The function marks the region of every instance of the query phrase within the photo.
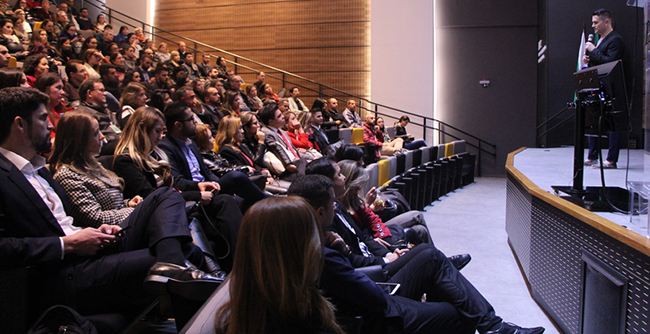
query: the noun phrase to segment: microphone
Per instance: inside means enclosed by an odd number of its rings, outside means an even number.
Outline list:
[[[587,42],[592,43],[593,43],[594,39],[594,34],[590,34],[589,33]],[[589,55],[589,51],[586,50],[585,53],[585,55]]]

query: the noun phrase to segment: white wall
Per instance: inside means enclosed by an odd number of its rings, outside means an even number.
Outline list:
[[[106,0],[106,6],[118,11],[126,14],[129,16],[149,24],[153,24],[153,15],[149,15],[155,10],[155,0]],[[116,35],[119,31],[119,28],[124,25],[129,26],[129,32],[133,32],[134,27],[142,27],[142,25],[116,13],[112,13],[113,20],[111,23]],[[118,19],[127,22],[126,24],[115,19]],[[149,27],[144,30],[148,31]]]
[[[434,68],[433,59],[434,50],[433,45],[434,27],[433,0],[417,0],[379,1],[371,2],[371,100],[384,105],[391,106],[428,117],[434,117]],[[422,128],[415,125],[408,125],[408,131],[417,137],[422,138]],[[422,123],[422,119],[417,119],[411,116],[411,121],[415,123]],[[398,113],[392,113],[388,111],[379,111],[385,113],[402,116]],[[431,134],[427,133],[427,138],[431,139]],[[385,120],[392,124],[393,120]]]

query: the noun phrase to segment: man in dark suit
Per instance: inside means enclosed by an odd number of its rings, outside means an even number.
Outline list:
[[[210,66],[210,55],[206,53],[205,52],[202,56],[202,62],[198,64],[197,64],[199,71],[201,77],[205,78],[209,77],[210,69],[211,71],[212,66]]]
[[[622,59],[624,51],[624,44],[622,36],[613,29],[613,22],[612,13],[606,9],[599,9],[592,13],[592,25],[594,32],[600,36],[599,42],[595,45],[591,42],[586,42],[587,55],[584,56],[583,62],[591,67]],[[620,147],[621,137],[621,132],[609,132],[609,148],[606,160],[603,163],[603,168],[616,170]],[[589,150],[588,157],[584,164],[588,166],[601,167],[598,163],[598,137],[594,136],[589,136]]]
[[[304,168],[307,162],[300,154],[296,147],[291,143],[289,135],[285,131],[281,129],[284,125],[285,121],[281,111],[276,103],[270,103],[266,104],[258,113],[260,120],[263,125],[261,130],[265,136],[265,142],[267,149],[277,157],[284,166],[285,170],[279,177],[291,181],[298,175],[304,174]]]
[[[128,311],[138,303],[143,281],[154,287],[162,287],[169,280],[190,284],[195,283],[202,285],[220,283],[216,279],[193,267],[187,267],[184,263],[187,258],[197,265],[202,266],[203,256],[192,245],[184,209],[184,202],[177,192],[163,187],[153,194],[157,207],[166,208],[158,211],[148,207],[138,209],[120,225],[102,225],[98,228],[81,228],[74,225],[73,218],[68,215],[69,202],[65,192],[45,168],[45,159],[37,153],[51,149],[50,134],[53,128],[47,117],[48,96],[33,89],[7,88],[0,91],[0,194],[0,270],[31,266],[37,282],[30,282],[28,290],[38,305],[30,310],[38,314],[45,308],[54,304],[65,304],[75,307],[82,314],[111,311]],[[154,217],[148,220],[140,219],[145,210]]]
[[[204,162],[198,148],[189,138],[196,134],[196,127],[194,115],[188,104],[182,101],[176,101],[167,106],[164,111],[168,133],[158,145],[167,155],[174,180],[174,187],[184,192],[189,191],[197,191],[197,198],[192,199],[200,202],[207,207],[210,218],[215,218],[219,230],[209,222],[204,222],[203,227],[209,239],[215,241],[220,241],[220,233],[224,234],[230,243],[233,251],[242,215],[239,206],[232,195],[238,195],[242,200],[242,210],[248,207],[266,196],[260,189],[251,182],[248,176],[238,171],[230,171],[220,178],[210,171]],[[225,268],[229,270],[229,265],[226,261]]]
[[[432,247],[419,252],[404,268],[390,278],[388,282],[401,284],[395,295],[389,295],[365,275],[354,270],[349,261],[341,252],[345,252],[344,242],[337,235],[325,232],[324,266],[320,281],[323,292],[332,300],[340,314],[356,316],[361,315],[363,319],[361,332],[452,333],[475,333],[475,329],[484,334],[539,334],[544,332],[544,328],[523,328],[513,324],[503,322],[501,318],[496,316],[491,305],[451,264],[440,251]],[[335,215],[334,202],[335,194],[333,181],[321,175],[306,175],[293,182],[287,193],[305,198],[310,203],[321,220],[324,229],[331,225]],[[426,292],[428,302],[422,303],[421,298]]]

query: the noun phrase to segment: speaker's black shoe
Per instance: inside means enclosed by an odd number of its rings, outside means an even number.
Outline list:
[[[462,269],[471,261],[471,255],[469,254],[460,254],[449,257],[448,259],[456,269],[460,271]]]
[[[541,334],[546,330],[543,327],[525,328],[519,326],[512,323],[503,322],[497,325],[497,329],[491,330],[484,333],[485,334]]]
[[[155,294],[160,294],[175,293],[190,299],[201,299],[206,298],[222,283],[224,279],[215,277],[204,272],[192,266],[190,267],[174,264],[162,262],[156,262],[150,269],[144,281],[144,285],[147,290]]]

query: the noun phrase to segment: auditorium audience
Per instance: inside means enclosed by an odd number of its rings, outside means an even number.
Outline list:
[[[328,98],[327,102],[323,111],[323,118],[325,122],[334,122],[338,128],[347,128],[351,126],[347,121],[342,113],[337,110],[338,104],[338,100],[335,98]]]
[[[225,58],[220,56],[221,57],[217,57],[217,61],[215,67],[218,71],[218,77],[224,79],[228,79],[228,75],[227,74],[228,70],[227,65]]]
[[[37,298],[30,302],[29,312],[34,317],[52,305],[67,304],[83,315],[111,312],[134,315],[142,311],[153,299],[142,290],[144,281],[146,286],[159,286],[162,291],[166,290],[168,280],[187,283],[186,288],[201,288],[188,282],[197,281],[205,285],[214,280],[213,289],[220,282],[196,268],[184,266],[187,259],[200,268],[203,264],[202,253],[192,245],[182,198],[169,189],[162,190],[148,202],[160,204],[146,206],[141,202],[138,209],[119,225],[101,225],[96,228],[84,228],[76,226],[76,220],[70,216],[68,197],[44,166],[46,161],[37,154],[49,150],[51,125],[46,116],[47,96],[35,90],[26,88],[8,88],[0,91],[0,166],[0,177],[4,180],[11,178],[13,182],[2,182],[0,197],[4,204],[0,222],[5,227],[0,242],[2,269],[29,267],[33,274],[28,287]],[[79,137],[73,137],[74,142],[82,143]]]
[[[317,216],[322,210],[317,213],[302,199],[296,197],[267,199],[253,206],[243,219],[239,243],[235,256],[235,264],[228,283],[230,297],[228,302],[217,311],[215,321],[216,333],[222,334],[241,333],[331,333],[342,334],[344,330],[336,323],[334,308],[319,290],[318,281],[322,271],[323,261],[323,240]],[[273,221],[267,218],[274,217]]]
[[[32,15],[36,20],[41,21],[43,22],[42,27],[46,20],[53,20],[54,18],[53,14],[50,11],[50,2],[48,1],[40,1],[42,2],[38,6],[31,9]]]
[[[364,134],[363,141],[366,143],[371,144],[375,146],[375,153],[377,158],[380,158],[380,155],[391,156],[399,152],[401,152],[403,141],[401,138],[391,141],[384,141],[383,134],[376,128],[375,115],[370,113],[366,115],[365,122],[363,126]]]
[[[269,176],[268,172],[255,163],[250,157],[250,152],[244,153],[247,148],[242,145],[244,138],[244,133],[240,118],[236,116],[229,115],[223,118],[219,124],[218,132],[216,133],[214,149],[221,157],[225,159],[233,166],[237,166],[239,170],[247,173],[249,177],[260,189],[264,190],[266,184],[266,180]]]
[[[229,172],[219,178],[208,170],[204,163],[196,146],[189,138],[196,133],[196,124],[194,120],[194,114],[186,103],[181,100],[170,104],[164,111],[166,122],[167,134],[158,145],[167,155],[174,179],[175,187],[182,191],[203,191],[215,189],[221,194],[236,195],[242,199],[241,206],[243,210],[266,196],[263,192],[250,181],[246,174],[236,171]]]
[[[362,243],[355,238],[354,244],[343,243],[342,235],[325,232],[324,267],[320,280],[320,288],[336,307],[341,315],[354,316],[362,315],[364,320],[359,332],[372,333],[385,330],[389,325],[392,331],[411,333],[473,333],[477,330],[484,334],[538,334],[543,333],[544,327],[523,328],[511,323],[507,323],[497,316],[489,303],[462,275],[445,255],[433,246],[424,244],[394,256],[388,256],[386,260],[379,258],[377,262],[383,265],[388,274],[388,282],[402,284],[394,296],[388,294],[362,273],[354,271],[344,252],[361,247]],[[342,180],[338,178],[329,183],[318,175],[308,175],[295,180],[289,189],[289,194],[304,197],[319,214],[322,227],[330,231],[347,212],[339,210],[332,202],[336,194],[342,190]]]

